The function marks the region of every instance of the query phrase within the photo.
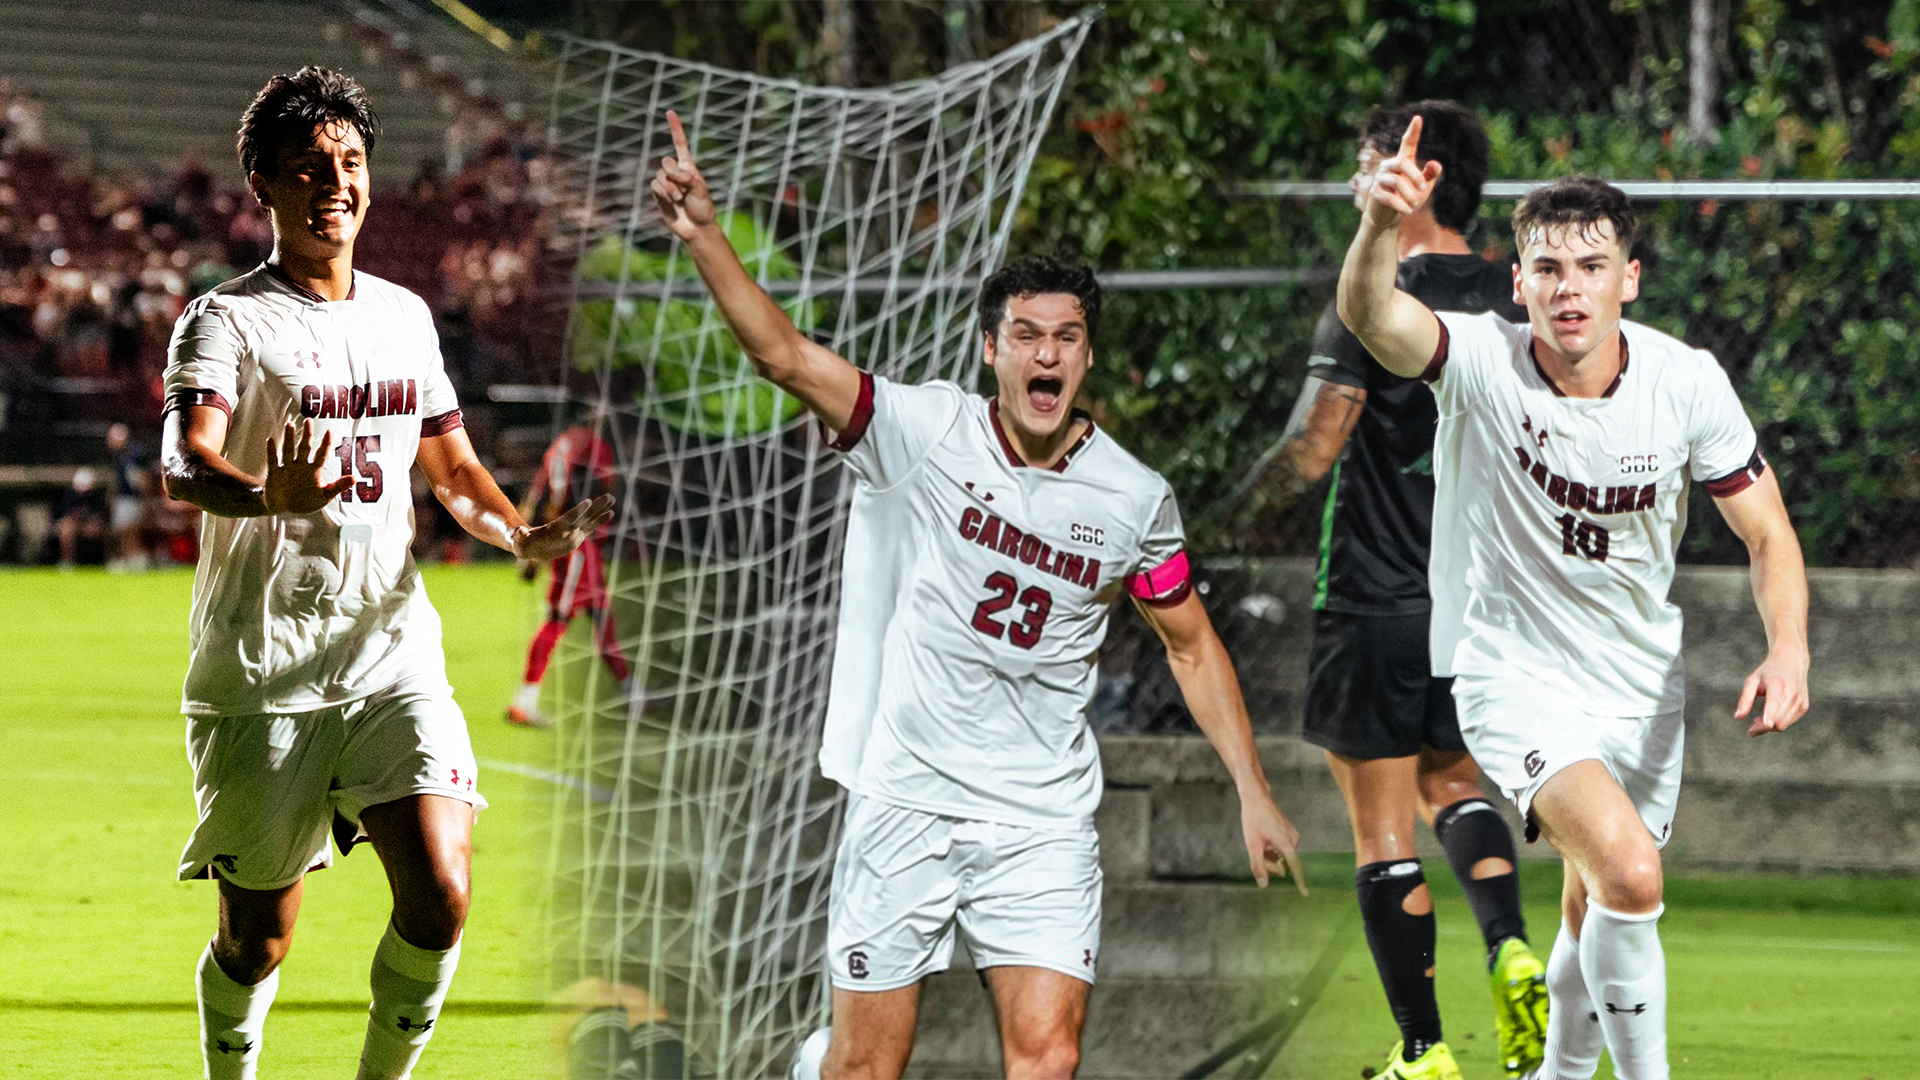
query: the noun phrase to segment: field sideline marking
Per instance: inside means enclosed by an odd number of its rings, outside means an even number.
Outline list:
[[[1878,944],[1849,939],[1741,938],[1743,944],[1769,949],[1792,949],[1900,954],[1920,951],[1920,945]],[[1660,936],[1664,943],[1700,947],[1711,947],[1717,944],[1718,939],[1689,934],[1672,934],[1663,932]],[[1446,926],[1439,929],[1440,936],[1452,937],[1481,936],[1476,928]],[[1852,915],[1857,918],[1903,918],[1900,916],[1874,916]]]
[[[495,769],[539,780],[586,793],[592,803],[602,804],[612,802],[615,794],[612,790],[590,782],[549,770],[517,763],[488,759],[476,759],[483,768]]]
[[[180,778],[132,774],[120,776],[110,776],[103,774],[36,770],[36,771],[0,773],[0,777],[37,782],[78,782],[134,784],[154,786],[174,786],[182,782]]]

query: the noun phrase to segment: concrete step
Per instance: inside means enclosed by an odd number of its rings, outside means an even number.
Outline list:
[[[1751,741],[1728,715],[1689,721],[1689,753],[1718,763],[1686,775],[1666,859],[1670,864],[1701,868],[1920,871],[1920,780],[1906,778],[1919,754],[1913,719],[1896,715],[1880,728],[1805,721],[1787,733]],[[1111,881],[1119,869],[1140,879],[1243,881],[1248,871],[1239,847],[1237,800],[1202,739],[1159,736],[1107,736],[1101,744],[1111,783],[1108,796],[1117,825],[1102,833]],[[1295,739],[1263,735],[1257,742],[1278,804],[1300,831],[1303,851],[1352,851],[1352,837],[1343,802],[1316,748]],[[1444,855],[1428,828],[1415,829],[1417,852],[1435,868],[1445,868]],[[1521,858],[1558,858],[1549,844],[1519,844]],[[1520,819],[1504,798],[1489,796],[1519,837]],[[1858,715],[1888,717],[1886,708],[1861,705]],[[1346,881],[1309,884],[1346,888]]]

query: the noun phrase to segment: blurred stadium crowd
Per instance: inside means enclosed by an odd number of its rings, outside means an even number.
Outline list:
[[[159,182],[94,174],[42,141],[39,103],[0,77],[0,495],[0,563],[103,563],[118,570],[194,559],[197,510],[161,495],[154,452],[161,421],[161,387],[173,323],[189,299],[259,264],[272,249],[270,224],[228,163],[187,162]],[[546,182],[547,162],[530,144],[505,129],[481,139],[455,172],[428,164],[406,186],[373,200],[357,266],[415,291],[434,307],[450,376],[461,395],[476,442],[484,447],[495,432],[483,400],[489,383],[527,381],[533,363],[524,329],[553,199]],[[467,544],[442,525],[437,501],[419,490],[421,550],[464,559]]]

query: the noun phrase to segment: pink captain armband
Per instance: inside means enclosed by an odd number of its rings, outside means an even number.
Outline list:
[[[1172,606],[1184,600],[1192,588],[1190,565],[1186,553],[1182,550],[1158,566],[1132,575],[1127,582],[1128,593],[1135,599],[1156,607]]]

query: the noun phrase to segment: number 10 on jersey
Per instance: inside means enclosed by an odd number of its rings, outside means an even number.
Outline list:
[[[1564,555],[1580,555],[1591,561],[1606,562],[1610,547],[1610,534],[1606,528],[1593,522],[1576,518],[1574,514],[1565,514],[1555,520],[1560,527]]]

